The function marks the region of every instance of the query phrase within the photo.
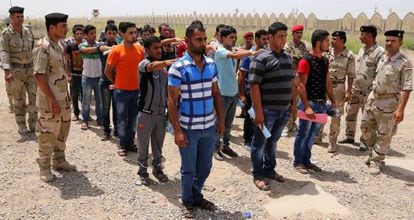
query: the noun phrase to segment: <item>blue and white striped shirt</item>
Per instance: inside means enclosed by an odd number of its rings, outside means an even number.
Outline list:
[[[214,106],[212,92],[212,84],[217,82],[217,67],[214,60],[206,56],[203,57],[203,61],[204,65],[201,74],[192,57],[187,52],[185,55],[173,64],[170,68],[168,74],[168,85],[180,88],[179,117],[180,124],[184,129],[195,130],[203,130],[215,126],[215,119]]]

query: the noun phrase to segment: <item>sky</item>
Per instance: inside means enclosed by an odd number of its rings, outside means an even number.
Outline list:
[[[324,0],[290,0],[286,1],[274,0],[240,0],[236,1],[228,0],[175,0],[171,1],[165,0],[101,0],[97,1],[83,0],[0,0],[0,17],[8,16],[8,11],[10,4],[20,6],[25,8],[25,15],[31,18],[38,18],[52,12],[60,12],[68,14],[71,17],[91,17],[92,9],[99,9],[102,16],[106,17],[110,16],[141,15],[151,15],[153,12],[155,15],[168,14],[192,14],[195,12],[199,14],[212,13],[234,14],[237,8],[240,13],[257,13],[261,14],[266,13],[269,15],[272,13],[278,14],[283,13],[286,15],[293,11],[304,13],[307,17],[312,11],[320,19],[332,19],[341,18],[349,11],[355,18],[360,12],[364,12],[369,18],[374,13],[375,9],[385,18],[392,11],[397,13],[401,19],[408,13],[414,10],[414,0],[348,0],[344,1]]]

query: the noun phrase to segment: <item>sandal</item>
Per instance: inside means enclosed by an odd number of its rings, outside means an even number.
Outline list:
[[[282,182],[282,183],[286,181],[284,177],[276,172],[272,173],[271,175],[265,176],[266,178],[274,180],[278,182]]]
[[[266,180],[262,179],[258,179],[254,180],[254,183],[258,189],[265,191],[271,190],[270,189],[270,188]]]
[[[203,210],[212,211],[216,211],[217,209],[216,205],[212,202],[209,201],[205,199],[202,199],[200,203],[194,204],[194,206],[199,208]]]
[[[312,163],[309,164],[304,166],[308,169],[311,170],[313,170],[315,172],[322,172],[322,169],[316,165]]]
[[[122,157],[124,157],[128,154],[127,153],[125,149],[118,149],[117,154]]]
[[[182,214],[183,218],[190,219],[196,218],[195,217],[195,210],[193,206],[188,206],[184,205],[182,209]]]
[[[297,171],[302,174],[309,174],[309,170],[302,164],[297,164],[299,165],[295,165],[294,167],[296,170]]]
[[[161,182],[167,182],[168,180],[168,176],[164,174],[165,173],[161,170],[153,170],[153,174],[156,178],[157,179]]]

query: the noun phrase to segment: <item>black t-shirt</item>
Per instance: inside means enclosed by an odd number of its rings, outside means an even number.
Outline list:
[[[69,56],[69,64],[71,73],[78,74],[82,74],[83,68],[83,62],[80,51],[78,45],[71,43],[73,44],[68,44],[66,48],[66,52]]]

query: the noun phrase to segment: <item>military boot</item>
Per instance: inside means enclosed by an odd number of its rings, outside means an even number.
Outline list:
[[[28,130],[25,123],[23,124],[18,124],[18,133],[21,134],[26,134],[30,132]]]
[[[32,132],[36,132],[36,123],[34,122],[30,122],[29,125],[29,130]]]
[[[41,180],[45,182],[50,182],[54,180],[55,178],[55,177],[52,173],[50,167],[48,168],[42,168],[41,166],[39,174],[40,178],[40,180]]]
[[[53,155],[52,163],[52,167],[54,170],[69,171],[76,171],[76,166],[73,165],[69,163],[65,160],[65,156],[64,151],[55,151]]]
[[[369,172],[372,175],[379,175],[381,171],[382,166],[381,162],[374,161],[370,161]]]

